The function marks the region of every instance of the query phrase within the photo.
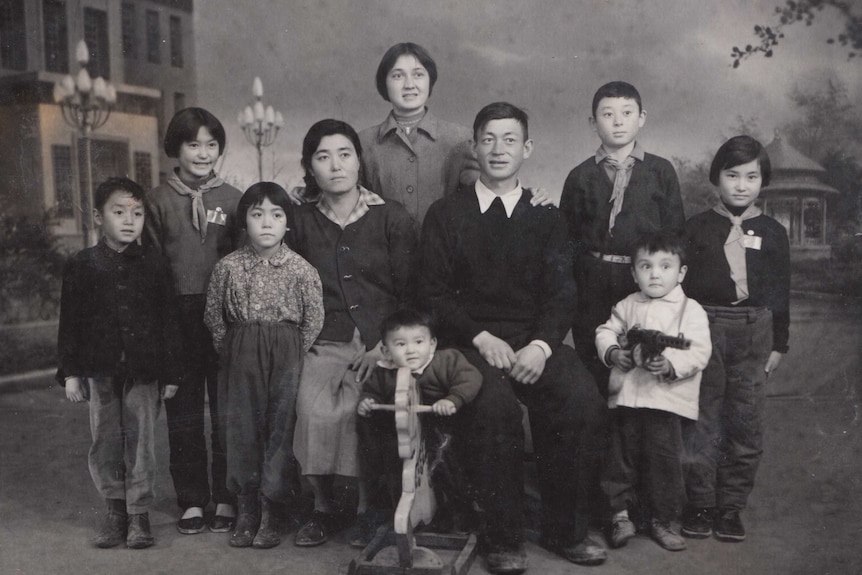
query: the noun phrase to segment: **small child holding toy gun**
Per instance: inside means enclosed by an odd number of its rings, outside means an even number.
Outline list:
[[[646,501],[640,501],[641,510],[650,518],[650,534],[664,549],[681,551],[687,546],[675,527],[682,513],[685,495],[682,463],[683,445],[681,428],[682,418],[697,420],[701,373],[711,356],[711,341],[707,314],[699,304],[685,295],[680,285],[686,273],[684,244],[677,235],[658,233],[640,238],[632,252],[632,274],[640,289],[616,304],[608,321],[596,329],[596,344],[599,358],[611,369],[608,404],[611,410],[610,451],[601,483],[613,515],[608,526],[608,540],[613,548],[623,547],[635,534],[635,527],[628,515],[629,507],[635,503],[637,492],[645,495]]]

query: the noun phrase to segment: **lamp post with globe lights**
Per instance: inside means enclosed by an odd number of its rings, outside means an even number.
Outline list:
[[[116,91],[113,85],[100,76],[92,80],[88,71],[89,51],[85,42],[81,39],[76,48],[76,58],[81,68],[76,76],[66,75],[53,86],[53,101],[60,105],[65,123],[76,130],[83,141],[87,179],[86,189],[80,191],[80,197],[85,246],[93,246],[98,240],[93,212],[93,193],[91,139],[92,132],[100,128],[107,122],[117,98]]]
[[[247,106],[238,113],[238,123],[242,129],[249,143],[254,146],[257,152],[258,162],[259,181],[263,181],[263,170],[262,166],[263,148],[272,145],[275,141],[280,130],[284,125],[284,120],[281,112],[275,110],[272,105],[265,107],[262,101],[263,93],[263,86],[259,77],[255,77],[252,90],[255,100],[252,105]]]

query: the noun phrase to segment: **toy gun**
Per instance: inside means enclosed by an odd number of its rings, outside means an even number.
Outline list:
[[[660,331],[643,329],[636,325],[623,336],[619,338],[620,347],[625,350],[632,350],[632,357],[636,366],[642,367],[651,359],[659,355],[666,348],[689,349],[691,345],[691,340],[685,338],[681,332],[677,337],[667,335]]]

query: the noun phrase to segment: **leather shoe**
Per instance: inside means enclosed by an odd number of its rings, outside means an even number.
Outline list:
[[[332,514],[314,510],[311,519],[303,525],[296,534],[294,540],[294,545],[302,547],[310,547],[320,545],[326,542],[328,538],[327,533],[333,530],[335,523],[335,516]]]
[[[143,549],[154,545],[154,539],[151,534],[148,513],[139,514],[129,514],[128,519],[127,536],[126,543],[128,548],[133,549]]]
[[[528,566],[528,559],[523,544],[519,544],[510,547],[496,546],[492,547],[486,555],[487,568],[489,572],[497,574],[519,574],[525,572]]]
[[[107,511],[100,530],[94,538],[92,543],[99,548],[110,548],[118,545],[126,541],[127,531],[127,515],[125,507],[125,500],[113,500],[109,499]]]
[[[586,566],[593,566],[602,564],[607,558],[607,553],[603,546],[587,536],[582,540],[574,544],[566,544],[558,540],[550,539],[543,539],[541,545],[546,548],[563,557],[569,561],[576,564]]]

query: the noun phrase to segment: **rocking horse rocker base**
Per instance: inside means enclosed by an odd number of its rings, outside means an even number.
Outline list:
[[[477,541],[475,534],[457,535],[426,533],[414,533],[414,526],[429,525],[436,510],[436,502],[431,484],[427,458],[418,413],[431,411],[431,407],[421,405],[415,380],[408,368],[400,368],[397,377],[394,405],[376,405],[375,409],[394,411],[398,440],[398,451],[403,463],[402,474],[402,494],[395,512],[393,528],[381,527],[366,548],[341,571],[349,575],[466,575],[476,557]],[[445,560],[453,556],[454,560]]]

